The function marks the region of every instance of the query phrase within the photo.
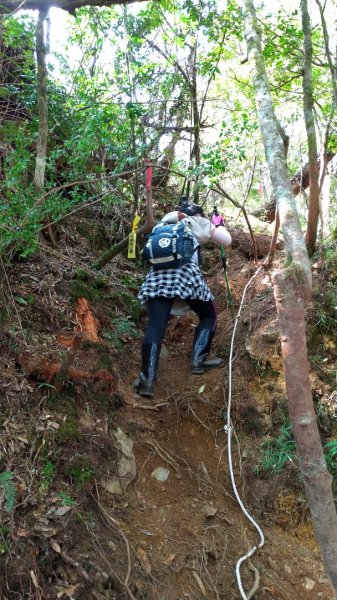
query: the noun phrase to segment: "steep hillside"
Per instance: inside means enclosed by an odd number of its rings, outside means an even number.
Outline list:
[[[171,319],[165,339],[155,397],[151,402],[134,395],[131,385],[139,370],[141,336],[146,318],[135,297],[144,273],[140,265],[119,256],[98,274],[88,267],[100,253],[102,238],[94,238],[90,223],[83,219],[64,228],[57,251],[44,244],[39,255],[7,266],[3,285],[4,299],[1,309],[1,425],[0,448],[1,470],[0,481],[2,519],[0,546],[2,568],[0,578],[3,600],[41,598],[106,599],[240,599],[234,568],[240,557],[261,540],[240,508],[231,486],[227,453],[226,417],[228,394],[228,361],[233,322],[228,307],[226,284],[218,251],[212,247],[205,250],[204,270],[216,298],[219,321],[215,347],[225,359],[223,368],[200,376],[190,375],[189,358],[196,318],[192,315]],[[276,315],[269,275],[262,270],[249,288],[235,338],[232,417],[235,429],[232,452],[236,483],[243,502],[265,533],[266,545],[242,566],[243,585],[247,595],[256,582],[255,600],[284,599],[331,600],[331,591],[316,547],[294,453],[289,430]],[[335,422],[337,354],[333,335],[332,303],[325,311],[319,296],[337,276],[321,257],[313,266],[320,304],[309,307],[308,316],[313,388],[324,443],[334,438]],[[235,231],[233,248],[228,252],[228,268],[232,297],[237,311],[244,287],[257,268],[249,258],[251,247],[245,232]],[[278,474],[269,470],[278,443],[285,466]],[[256,236],[261,255],[268,246],[268,238]],[[317,306],[321,306],[320,319],[317,323]]]

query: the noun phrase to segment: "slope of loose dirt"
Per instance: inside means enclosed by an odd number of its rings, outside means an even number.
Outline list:
[[[11,291],[6,290],[10,317],[5,319],[1,341],[1,471],[10,471],[18,493],[13,513],[6,512],[5,493],[2,499],[2,521],[0,545],[2,568],[0,582],[3,598],[145,599],[152,600],[215,599],[241,599],[235,574],[236,563],[242,555],[261,540],[237,503],[230,480],[227,455],[226,417],[228,386],[228,358],[232,326],[227,304],[225,280],[216,250],[209,249],[204,260],[209,282],[215,294],[219,315],[218,331],[214,346],[224,357],[224,367],[201,376],[190,375],[189,358],[196,319],[191,315],[171,320],[164,343],[155,398],[150,402],[133,394],[130,386],[139,369],[141,339],[129,325],[138,308],[131,302],[138,286],[131,263],[120,257],[108,267],[99,282],[94,274],[78,278],[78,268],[85,270],[93,259],[82,239],[65,237],[62,254],[45,249],[35,261],[13,264],[9,276]],[[291,462],[280,477],[253,474],[264,442],[286,409],[276,318],[269,277],[262,272],[252,284],[238,329],[233,366],[233,460],[238,490],[245,506],[262,527],[267,542],[242,568],[242,581],[247,594],[258,577],[257,600],[332,599],[313,535],[301,485]],[[256,268],[239,249],[229,251],[229,273],[236,309],[244,287]],[[55,392],[55,374],[65,362],[66,352],[78,331],[84,334],[71,366]],[[330,392],[322,379],[314,386],[322,401]],[[139,323],[139,335],[146,321],[143,315]],[[84,292],[87,303],[77,301]],[[158,482],[158,471],[167,478]]]

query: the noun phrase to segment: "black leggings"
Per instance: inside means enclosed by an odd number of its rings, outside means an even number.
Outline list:
[[[148,318],[149,316],[148,324],[144,338],[143,343],[155,343],[160,344],[164,335],[174,299],[162,296],[155,298],[149,298],[147,302]],[[216,327],[216,313],[213,301],[205,301],[187,298],[186,301],[190,308],[196,313],[200,320],[199,327],[214,332]]]

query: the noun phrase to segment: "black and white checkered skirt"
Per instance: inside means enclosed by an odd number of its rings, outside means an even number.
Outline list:
[[[138,298],[143,305],[150,298],[155,298],[161,296],[172,298],[177,297],[182,299],[191,298],[206,301],[213,300],[213,296],[196,262],[192,261],[177,269],[172,269],[160,270],[151,268],[146,278],[139,291]]]

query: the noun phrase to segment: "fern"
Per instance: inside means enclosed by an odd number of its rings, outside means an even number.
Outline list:
[[[0,489],[2,489],[4,493],[4,496],[6,500],[6,508],[9,513],[13,511],[14,506],[16,498],[16,486],[13,481],[13,473],[9,471],[5,471],[0,474]]]

